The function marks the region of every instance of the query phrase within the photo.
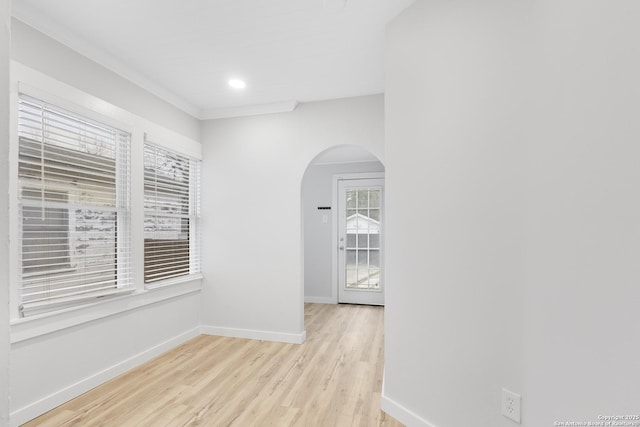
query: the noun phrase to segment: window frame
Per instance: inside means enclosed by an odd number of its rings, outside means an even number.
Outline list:
[[[13,198],[15,206],[11,217],[17,216],[18,233],[15,242],[16,247],[17,287],[13,300],[17,300],[17,313],[20,318],[28,318],[88,304],[98,299],[134,292],[135,286],[132,278],[131,227],[131,130],[119,126],[78,107],[69,108],[48,96],[20,85],[14,104],[15,112],[11,118],[16,130],[12,135],[12,148],[17,152],[12,157],[12,189],[16,192]],[[67,243],[77,231],[72,231],[73,216],[83,210],[110,212],[114,219],[114,230],[98,233],[108,241],[113,240],[113,275],[106,275],[113,284],[101,287],[99,281],[78,281],[79,291],[72,291],[69,284],[74,280],[72,271],[87,273],[91,268],[87,264],[88,255],[76,257],[84,265],[73,267],[71,261],[66,272],[61,271],[61,276],[43,274],[41,280],[35,279],[35,287],[45,289],[60,280],[61,289],[67,289],[62,295],[28,300],[23,297],[25,283],[23,256],[25,248],[24,240],[25,212],[38,209],[63,209],[67,211]],[[69,200],[69,192],[74,192],[81,196],[83,189],[77,183],[83,180],[82,171],[58,168],[69,174],[52,178],[56,173],[57,151],[70,156],[71,165],[81,165],[91,154],[84,155],[82,151],[73,147],[82,126],[99,126],[113,133],[113,202],[100,205],[95,199],[88,202]],[[38,131],[32,138],[27,134],[23,136],[19,129],[20,107],[23,103],[28,108],[32,108],[43,119],[38,128],[42,132],[39,143],[37,139]],[[49,120],[62,120],[58,126],[73,126],[70,134],[71,148],[66,148],[43,134],[46,130],[45,117]],[[25,167],[28,173],[30,166],[21,157],[22,150],[28,150],[29,143],[40,147],[41,154],[34,157],[41,165],[40,177],[33,180],[26,175],[21,177],[21,167]],[[43,192],[41,202],[19,196],[27,191]],[[65,193],[65,201],[45,200],[44,195],[47,191],[51,194]],[[68,247],[67,257],[72,258],[73,250]],[[112,173],[100,166],[99,173]],[[110,194],[111,183],[105,187]],[[63,127],[52,127],[55,132]],[[45,173],[54,174],[45,178]]]
[[[18,343],[65,329],[162,302],[201,292],[203,274],[181,277],[169,286],[146,289],[143,282],[143,227],[144,215],[142,203],[143,191],[143,145],[146,132],[154,135],[154,141],[177,152],[198,160],[202,160],[202,144],[198,141],[139,115],[22,64],[12,59],[10,63],[10,128],[9,151],[9,233],[10,249],[9,253],[10,337],[12,344]],[[92,119],[131,133],[131,232],[134,291],[69,307],[62,307],[58,310],[27,317],[19,317],[18,279],[20,264],[17,256],[18,224],[17,176],[18,172],[18,148],[17,125],[18,93],[23,93]]]
[[[145,205],[144,212],[144,221],[145,225],[144,238],[144,280],[145,289],[154,289],[160,287],[169,286],[194,278],[201,277],[201,250],[200,246],[201,238],[200,213],[201,185],[201,159],[178,151],[169,147],[159,137],[145,134],[143,151],[145,159],[143,163],[144,177],[144,198],[146,204],[147,196],[147,189],[149,185],[147,179],[147,168],[146,157],[148,149],[157,155],[160,151],[167,157],[173,156],[188,164],[188,182],[187,186],[174,185],[178,190],[187,189],[186,198],[187,205],[180,204],[182,215],[162,215],[157,209],[148,209]],[[187,241],[187,250],[188,258],[186,264],[188,269],[184,274],[170,275],[153,280],[147,280],[147,240],[153,240],[148,238],[147,223],[148,216],[171,218],[179,219],[181,230],[177,233],[178,237],[183,232],[182,228],[185,220],[188,222]],[[179,241],[183,239],[160,238],[156,240],[174,240]],[[172,185],[166,180],[167,187]],[[158,231],[158,235],[162,235],[162,231]],[[158,200],[156,193],[156,206]],[[183,213],[186,207],[186,214]],[[158,187],[156,183],[156,192]]]

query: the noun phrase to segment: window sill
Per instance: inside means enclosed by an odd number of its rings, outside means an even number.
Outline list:
[[[168,279],[158,281],[149,283],[144,287],[148,290],[153,290],[165,288],[174,286],[179,284],[196,280],[200,280],[203,278],[203,274],[194,274],[192,275],[186,275]]]
[[[175,280],[170,283],[161,283],[151,288],[102,301],[97,301],[75,307],[25,318],[12,319],[10,323],[12,344],[21,342],[96,320],[139,308],[195,292],[200,292],[202,275],[196,276],[187,276],[179,280]]]

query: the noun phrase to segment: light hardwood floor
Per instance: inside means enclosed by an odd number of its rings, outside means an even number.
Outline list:
[[[30,426],[321,426],[376,426],[395,427],[403,425],[381,411],[379,406],[383,365],[383,307],[344,305],[305,304],[305,326],[308,341],[301,345],[202,335],[96,388],[26,424]]]

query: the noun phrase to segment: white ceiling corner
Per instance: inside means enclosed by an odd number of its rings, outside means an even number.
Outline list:
[[[82,37],[76,35],[64,27],[52,24],[48,19],[37,11],[31,11],[27,13],[22,9],[14,7],[12,13],[15,18],[45,34],[55,40],[135,84],[175,107],[195,117],[200,119],[201,113],[200,109],[180,96],[170,91],[160,84],[156,83],[147,77],[123,63],[114,56],[84,41]]]

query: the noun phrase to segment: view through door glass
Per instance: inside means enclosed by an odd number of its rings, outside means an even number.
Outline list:
[[[346,204],[347,208],[346,217],[346,287],[350,289],[379,289],[380,285],[380,210],[381,190],[377,188],[350,189],[346,193]]]
[[[368,179],[366,180],[345,180],[340,186],[340,200],[341,204],[339,233],[340,247],[340,280],[339,301],[362,304],[383,304],[381,272],[382,230],[381,226],[383,201],[383,192],[382,179]]]

